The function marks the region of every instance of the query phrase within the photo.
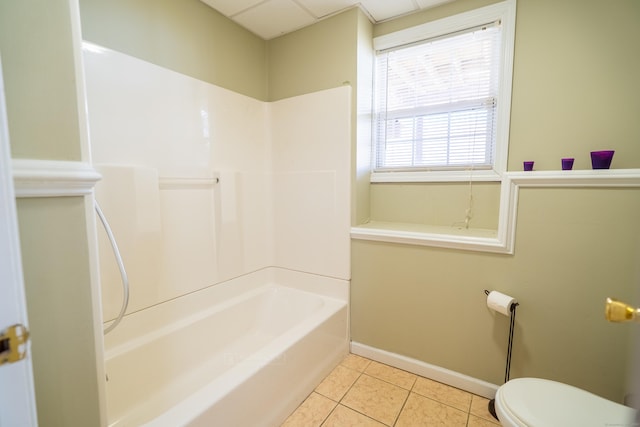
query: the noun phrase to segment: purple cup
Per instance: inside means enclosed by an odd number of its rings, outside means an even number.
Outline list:
[[[524,167],[524,171],[533,171],[534,161],[524,161],[523,163]]]
[[[601,150],[599,151],[592,151],[591,153],[592,169],[609,169],[615,150]]]
[[[574,162],[574,158],[563,158],[561,159],[562,165],[562,170],[572,170],[572,169]]]

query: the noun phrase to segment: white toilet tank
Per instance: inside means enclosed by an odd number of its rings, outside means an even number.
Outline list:
[[[608,400],[578,388],[554,381],[535,378],[520,378],[509,381],[498,389],[495,399],[495,408],[501,424],[506,427],[579,427],[636,426],[636,410]]]

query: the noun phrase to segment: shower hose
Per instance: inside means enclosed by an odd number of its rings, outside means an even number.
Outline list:
[[[111,229],[97,201],[94,200],[94,204],[95,210],[104,228],[111,245],[121,276],[123,288],[123,302],[119,313],[115,320],[103,331],[105,335],[113,330],[120,322],[124,316],[125,313],[128,306],[129,298],[129,282],[121,255]]]

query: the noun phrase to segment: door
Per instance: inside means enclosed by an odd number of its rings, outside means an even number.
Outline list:
[[[16,209],[12,176],[4,86],[0,61],[0,333],[13,325],[27,325],[27,318],[18,233]],[[28,341],[26,345],[26,357],[18,362],[0,364],[0,427],[23,427],[36,426],[37,422],[32,367]],[[0,354],[7,346],[5,341],[0,343]]]

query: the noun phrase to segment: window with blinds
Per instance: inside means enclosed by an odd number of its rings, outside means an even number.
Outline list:
[[[374,100],[374,172],[401,171],[492,169],[495,165],[501,116],[500,108],[510,109],[510,84],[508,98],[499,92],[505,87],[504,64],[505,52],[503,12],[490,10],[491,19],[463,27],[456,23],[454,31],[442,26],[434,31],[426,31],[427,37],[385,36],[389,38],[397,37],[394,46],[387,39],[376,48]]]

